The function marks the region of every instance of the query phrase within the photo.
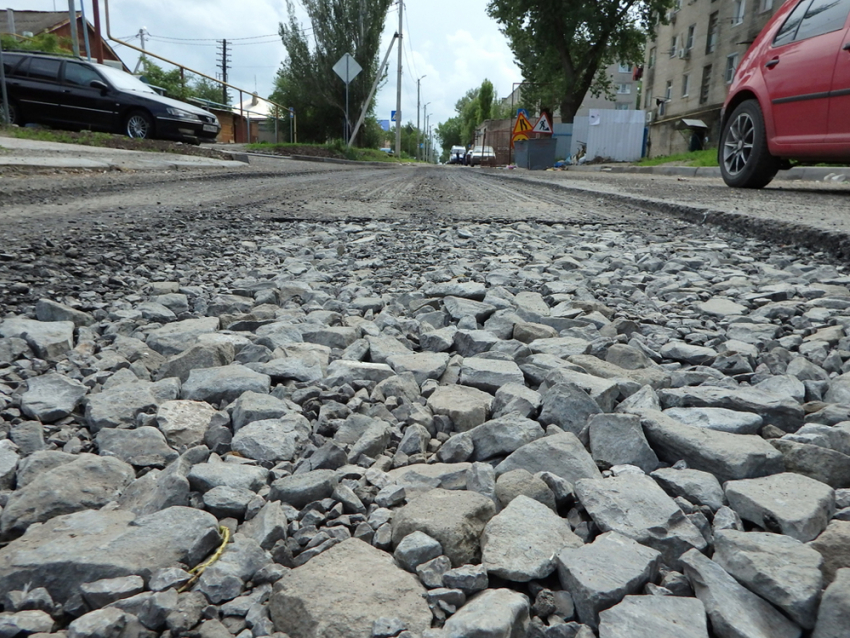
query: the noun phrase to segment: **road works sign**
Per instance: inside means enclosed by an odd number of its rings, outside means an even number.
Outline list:
[[[548,119],[545,113],[540,116],[540,118],[534,126],[532,130],[533,132],[551,135],[553,134],[553,130],[551,124]]]
[[[532,130],[532,126],[529,120],[523,113],[519,113],[517,120],[513,129],[513,135],[515,136],[520,133],[526,133],[526,134]]]

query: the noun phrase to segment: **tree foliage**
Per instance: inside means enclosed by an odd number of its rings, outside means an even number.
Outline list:
[[[499,119],[507,116],[505,110],[495,98],[495,87],[489,79],[485,79],[479,87],[468,90],[455,104],[456,116],[447,120],[436,127],[436,131],[443,149],[443,157],[445,161],[452,146],[466,146],[473,143],[476,130],[480,124],[489,119]]]
[[[526,81],[523,91],[542,108],[552,109],[558,106],[563,122],[572,122],[576,112],[588,91],[595,95],[611,92],[611,80],[604,71],[613,62],[638,63],[642,58],[647,29],[663,19],[666,11],[673,6],[674,0],[489,0],[488,14],[499,22]]]
[[[193,97],[199,98],[213,102],[222,103],[223,98],[221,85],[194,74],[181,74],[179,67],[167,71],[146,57],[142,55],[142,79],[151,86],[163,89],[166,96],[183,101]]]
[[[0,36],[0,41],[4,51],[11,50],[39,51],[59,55],[72,55],[73,51],[71,38],[67,37],[60,38],[53,34],[44,33],[31,38],[27,38],[7,34]]]
[[[345,53],[351,54],[363,70],[349,85],[349,116],[352,130],[378,71],[380,41],[387,13],[393,0],[301,0],[310,20],[310,26],[306,29],[301,26],[296,17],[292,0],[287,0],[289,15],[288,24],[280,23],[279,32],[288,56],[277,73],[272,100],[296,108],[300,140],[322,142],[343,136],[345,120],[345,85],[332,68]],[[361,146],[370,145],[377,132],[374,120],[357,138]],[[374,101],[368,109],[371,116],[374,106]]]

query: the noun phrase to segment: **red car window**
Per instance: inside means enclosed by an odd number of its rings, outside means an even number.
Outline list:
[[[806,13],[794,39],[799,41],[827,33],[843,29],[850,11],[850,0],[813,0]]]
[[[802,0],[791,13],[777,33],[773,42],[773,46],[778,47],[793,42],[807,9],[811,3],[811,0]]]

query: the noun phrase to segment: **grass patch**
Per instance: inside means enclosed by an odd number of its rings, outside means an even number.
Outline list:
[[[716,148],[704,150],[643,159],[636,164],[639,166],[649,166],[672,165],[698,167],[717,167],[718,165]]]
[[[11,136],[16,138],[59,143],[69,143],[93,146],[104,146],[113,136],[107,133],[84,131],[78,132],[73,132],[40,128],[24,127],[12,127],[6,129],[6,133]]]

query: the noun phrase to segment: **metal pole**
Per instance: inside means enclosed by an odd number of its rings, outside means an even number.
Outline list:
[[[0,123],[6,125],[11,123],[9,108],[9,104],[5,80],[5,71],[4,66],[2,42],[0,40],[0,88],[2,91],[2,104],[0,104]]]
[[[346,103],[345,118],[344,135],[344,139],[349,139],[349,87],[350,77],[349,64],[350,56],[346,55],[345,59],[346,61],[346,79],[345,83],[346,87]]]
[[[141,48],[144,52],[145,48],[145,39],[146,31],[144,26],[139,31],[139,36],[141,44]],[[143,52],[139,57],[133,72],[134,74],[138,72],[140,66],[145,56]]]
[[[69,23],[71,34],[73,54],[78,58],[80,54],[76,17],[75,0],[68,0],[69,14]]]
[[[85,9],[85,0],[81,0],[81,10],[82,24],[86,54],[88,61],[91,61],[91,51],[89,38],[88,31],[88,23],[86,18]]]
[[[94,20],[95,34],[96,38],[95,45],[95,53],[98,64],[103,64],[103,49],[102,44],[103,40],[101,30],[99,4],[99,0],[92,0],[93,6]],[[87,33],[87,25],[85,25],[86,31]],[[84,0],[80,4],[84,4]]]
[[[401,134],[402,112],[401,107],[402,85],[402,61],[403,48],[402,44],[403,6],[403,0],[398,0],[399,14],[399,23],[398,36],[399,40],[398,53],[397,88],[396,129],[396,136],[395,151],[397,159],[401,159]]]
[[[10,8],[6,8],[7,20],[7,27],[8,33],[14,36],[16,34],[16,30],[14,10]]]
[[[370,92],[363,105],[360,116],[349,141],[349,146],[352,144],[367,114],[369,104],[370,104],[379,83],[383,76],[384,70],[387,66],[388,60],[398,34],[394,34],[384,59],[377,73]]]

